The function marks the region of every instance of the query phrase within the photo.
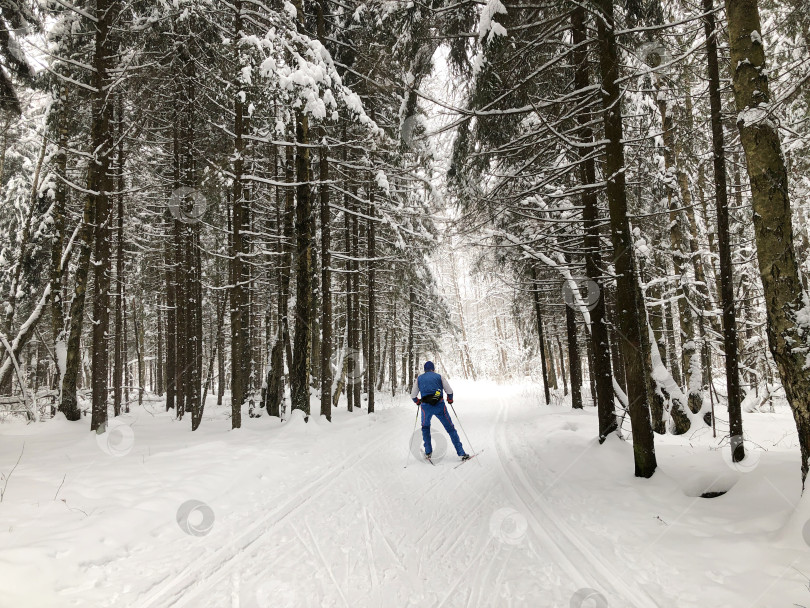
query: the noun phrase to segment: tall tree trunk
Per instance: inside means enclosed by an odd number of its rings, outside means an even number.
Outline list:
[[[157,340],[157,349],[155,367],[155,391],[161,397],[164,393],[165,388],[164,379],[164,361],[165,357],[164,348],[164,317],[161,313],[163,306],[161,297],[159,294],[155,302],[156,318]]]
[[[686,225],[686,216],[682,208],[692,202],[687,188],[678,191],[679,172],[676,166],[675,155],[674,119],[665,95],[659,91],[657,95],[658,105],[662,121],[665,165],[667,170],[666,183],[669,209],[670,243],[675,269],[675,291],[679,313],[678,320],[680,325],[681,347],[681,362],[689,406],[693,413],[697,413],[702,405],[701,374],[693,307],[694,302],[692,286],[689,280],[690,254],[687,250]]]
[[[128,357],[128,320],[127,313],[128,307],[126,293],[122,303],[123,329],[122,348],[124,363],[124,371],[123,410],[125,414],[130,412],[129,404],[130,400],[129,391],[132,384],[131,371],[127,361]]]
[[[234,92],[234,141],[232,221],[231,282],[230,305],[231,335],[231,410],[232,428],[241,428],[241,412],[246,390],[247,379],[244,373],[246,364],[244,357],[248,321],[246,308],[245,275],[243,256],[245,252],[244,240],[242,232],[246,223],[247,215],[245,207],[243,178],[244,170],[244,102],[237,87]],[[242,29],[242,0],[234,0],[234,20],[235,44],[238,44]]]
[[[617,303],[621,348],[626,367],[627,392],[632,429],[636,476],[648,478],[654,474],[657,465],[644,375],[645,371],[639,322],[642,317],[638,309],[640,296],[634,260],[632,236],[629,223],[626,193],[621,95],[618,82],[619,70],[618,49],[616,39],[613,0],[598,0],[601,14],[597,15],[600,63],[602,82],[606,147],[604,172],[606,177],[611,230],[614,252],[614,263],[617,275]]]
[[[187,374],[190,362],[191,347],[188,334],[188,317],[189,299],[191,295],[189,291],[189,279],[187,271],[187,249],[185,245],[184,226],[175,219],[174,224],[175,272],[175,292],[176,300],[175,304],[176,318],[176,355],[174,380],[175,386],[176,413],[178,419],[182,419],[187,410],[188,397]]]
[[[320,131],[321,144],[319,163],[319,180],[321,236],[321,341],[320,348],[321,414],[331,421],[333,376],[331,367],[332,351],[332,322],[331,253],[331,225],[330,192],[328,184],[329,174],[328,148],[325,141],[326,135],[325,129],[321,126]],[[324,9],[321,2],[319,10],[319,26],[322,30],[322,25]]]
[[[704,29],[706,40],[713,151],[713,160],[717,217],[717,229],[720,264],[720,290],[722,309],[724,351],[730,435],[739,439],[732,444],[732,461],[738,462],[744,459],[745,455],[742,439],[743,433],[741,407],[741,396],[738,357],[738,336],[737,332],[729,222],[727,179],[720,84],[716,22],[714,12],[714,0],[703,0],[704,18]]]
[[[354,300],[353,295],[354,275],[352,271],[351,253],[352,243],[352,232],[351,213],[347,210],[351,209],[351,203],[347,192],[344,196],[344,208],[348,211],[344,211],[344,248],[347,257],[344,264],[345,282],[345,337],[343,345],[343,358],[349,377],[353,377],[356,362],[354,353],[350,354],[352,346],[352,326],[354,315]],[[354,403],[354,390],[346,390],[347,402],[347,408],[349,412],[353,411]],[[343,373],[339,369],[337,373]]]
[[[757,253],[766,306],[768,340],[797,428],[802,457],[801,469],[803,485],[810,465],[810,376],[806,372],[807,330],[797,322],[797,312],[806,305],[793,244],[793,232],[787,173],[777,126],[770,116],[770,96],[759,10],[757,0],[726,0],[734,94],[738,113],[737,124],[746,158],[752,198],[754,228],[757,245]],[[733,453],[739,454],[737,446],[732,445]]]
[[[403,375],[406,388],[413,382],[415,371],[414,334],[415,290],[412,285],[409,288],[409,312],[408,329],[407,370],[404,371]]]
[[[184,255],[184,290],[188,297],[184,298],[186,354],[186,363],[183,369],[184,380],[185,411],[190,412],[192,430],[196,430],[201,422],[203,413],[202,392],[203,352],[203,298],[201,276],[200,226],[196,219],[184,217],[182,224]],[[183,186],[193,190],[197,185],[195,149],[196,103],[196,63],[191,60],[186,60],[183,67],[184,78],[183,95],[185,101],[183,139]],[[250,367],[244,372],[250,376]]]
[[[353,313],[350,328],[350,346],[353,356],[349,362],[351,372],[350,376],[352,381],[349,386],[349,390],[353,392],[354,408],[362,408],[361,392],[364,375],[362,366],[364,362],[361,360],[363,348],[361,337],[361,325],[362,319],[360,295],[361,291],[360,274],[360,233],[359,228],[360,222],[357,214],[351,216],[352,236],[351,249],[353,284],[353,288],[351,296],[353,301],[352,308]],[[358,203],[353,208],[358,212],[362,211]],[[357,192],[355,188],[354,194],[356,201]]]
[[[385,379],[385,372],[389,357],[388,353],[389,349],[391,331],[390,327],[383,333],[383,341],[382,348],[378,349],[379,357],[377,360],[379,362],[376,383],[376,392],[382,392]]]
[[[563,383],[563,395],[567,397],[569,393],[568,382],[568,377],[566,373],[565,363],[564,359],[565,355],[558,333],[554,336],[557,345],[557,349],[559,353],[560,375],[561,379]]]
[[[373,178],[369,180],[369,218],[367,222],[367,234],[368,280],[367,291],[368,295],[367,328],[368,355],[366,367],[368,402],[368,413],[374,413],[375,401],[376,355],[375,351],[376,337],[376,223],[376,211],[374,193],[375,184]]]
[[[558,388],[558,380],[556,359],[551,336],[547,336],[546,341],[545,348],[548,355],[547,359],[548,363],[548,375],[550,388],[556,391]],[[567,395],[567,387],[565,391]]]
[[[67,118],[68,90],[66,85],[62,85],[60,89],[58,112],[58,151],[55,161],[58,178],[54,201],[53,220],[53,238],[51,246],[51,272],[50,276],[51,292],[52,323],[51,327],[56,359],[56,372],[53,385],[60,394],[59,401],[61,407],[62,376],[65,364],[64,353],[66,348],[63,291],[63,267],[62,262],[64,239],[67,196],[67,169],[68,139]]]
[[[124,293],[124,174],[123,112],[122,95],[117,96],[117,119],[118,127],[117,166],[116,175],[118,183],[117,203],[116,262],[116,282],[115,295],[116,299],[114,323],[114,361],[113,384],[113,407],[115,416],[119,416],[121,412],[124,357],[122,352],[123,326],[123,313],[122,309]]]
[[[296,321],[292,362],[290,373],[292,409],[301,409],[308,417],[310,412],[309,385],[309,363],[311,339],[311,329],[309,322],[311,315],[312,296],[311,292],[312,272],[311,215],[310,184],[310,162],[308,117],[299,111],[296,116],[296,140],[298,144],[295,151],[297,185],[296,192],[296,218],[295,225],[297,261],[296,268],[296,290],[295,315]]]
[[[110,177],[113,130],[113,104],[110,94],[112,61],[117,51],[112,31],[112,25],[115,21],[118,3],[110,0],[96,0],[95,46],[93,64],[93,77],[94,89],[92,107],[91,144],[94,157],[88,168],[88,188],[94,209],[94,237],[95,245],[92,344],[92,409],[91,430],[95,431],[107,422],[107,411],[109,354],[107,340],[109,329],[109,296],[111,265],[110,229],[111,219],[110,192],[114,189]]]
[[[582,382],[581,356],[579,350],[577,335],[577,328],[575,314],[571,306],[566,306],[566,322],[569,362],[569,369],[571,385],[572,405],[572,409],[582,409],[583,405],[581,392]]]
[[[270,357],[270,367],[268,373],[268,384],[265,399],[268,412],[271,416],[281,416],[281,407],[283,399],[283,379],[285,347],[289,342],[288,307],[288,299],[291,271],[291,251],[290,246],[293,236],[294,191],[292,186],[276,188],[276,228],[278,237],[276,243],[277,251],[281,257],[277,270],[278,298],[277,302],[278,322],[276,337]],[[283,166],[279,166],[279,156],[274,152],[276,177],[284,173],[286,183],[292,184],[294,180],[291,151],[287,147]]]
[[[397,342],[398,338],[397,331],[397,322],[396,295],[392,293],[393,307],[392,317],[393,321],[391,328],[392,333],[391,340],[390,368],[391,382],[391,396],[394,397],[396,393],[397,381]]]
[[[135,340],[135,346],[138,375],[138,402],[141,406],[143,401],[144,381],[144,361],[143,348],[144,336],[143,319],[139,317],[139,312],[142,312],[142,306],[133,302],[132,321],[133,319],[133,329]]]
[[[598,201],[597,191],[590,186],[596,183],[595,161],[589,148],[580,147],[580,180],[583,186],[582,203],[585,234],[585,268],[587,277],[600,287],[599,297],[590,311],[590,351],[592,355],[593,378],[592,382],[595,386],[596,404],[598,410],[600,443],[618,427],[615,415],[609,342],[605,318],[605,287],[601,269],[601,252]],[[574,52],[575,76],[575,90],[585,91],[590,85],[590,70],[587,58],[587,48],[583,46]],[[584,4],[575,4],[572,13],[572,32],[574,45],[584,44],[587,37],[586,17],[587,13]],[[580,128],[580,140],[587,144],[593,143],[593,134],[590,125],[591,113],[583,109],[576,115]]]
[[[530,264],[530,275],[532,282],[532,294],[535,311],[541,361],[542,378],[546,405],[550,405],[550,388],[548,375],[546,345],[544,334],[539,293],[537,283],[536,271],[534,265]]]
[[[166,365],[165,370],[166,392],[166,411],[176,408],[176,374],[177,352],[177,300],[176,296],[177,274],[177,252],[175,251],[173,235],[174,231],[174,221],[167,210],[165,216],[166,239],[165,246],[166,284]],[[125,306],[125,300],[122,300],[122,310]],[[124,324],[127,322],[124,315]]]

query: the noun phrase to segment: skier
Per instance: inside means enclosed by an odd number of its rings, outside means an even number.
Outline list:
[[[430,431],[431,417],[436,416],[448,433],[459,457],[464,461],[469,459],[470,455],[466,454],[449,414],[443,397],[446,393],[448,403],[453,404],[453,391],[449,383],[440,374],[436,373],[434,363],[428,360],[424,365],[424,373],[418,376],[413,385],[411,396],[416,405],[421,407],[422,432],[426,458],[430,461],[432,454],[432,447]]]

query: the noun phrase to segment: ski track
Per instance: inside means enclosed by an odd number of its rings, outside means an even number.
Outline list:
[[[295,512],[317,497],[345,473],[374,452],[367,446],[362,447],[344,460],[337,469],[329,468],[269,514],[249,527],[247,531],[239,535],[230,543],[217,551],[201,563],[197,561],[192,562],[177,574],[167,577],[169,580],[157,589],[149,592],[147,598],[139,602],[138,607],[143,608],[170,606],[174,608],[185,606],[203,592],[208,591],[227,578],[232,569],[241,564],[240,556],[249,550],[254,550],[257,543],[272,541],[271,531]],[[391,438],[386,435],[373,442],[373,447],[378,447]],[[366,449],[365,456],[358,455]]]
[[[525,512],[529,517],[529,525],[536,534],[555,550],[560,565],[564,565],[572,579],[581,581],[582,588],[596,588],[607,595],[607,606],[619,605],[640,608],[657,607],[656,603],[646,591],[627,582],[630,577],[627,573],[619,574],[599,556],[598,552],[591,547],[562,520],[529,481],[525,473],[515,459],[505,438],[506,423],[508,419],[508,406],[501,399],[499,417],[500,424],[496,425],[497,438],[496,443],[501,468],[511,482],[510,486],[516,497],[525,507]]]
[[[566,598],[578,588],[594,588],[605,594],[609,604],[638,608],[657,606],[646,592],[630,584],[627,574],[604,562],[553,510],[519,464],[510,448],[508,433],[508,405],[502,400],[475,411],[479,428],[490,427],[484,444],[495,447],[493,455],[473,468],[432,467],[422,462],[419,474],[391,475],[391,461],[376,457],[381,447],[398,439],[401,429],[395,424],[372,426],[382,435],[343,459],[339,466],[327,468],[281,504],[211,555],[193,561],[176,574],[165,577],[141,597],[138,608],[225,606],[240,606],[239,589],[262,580],[266,575],[295,562],[321,573],[304,593],[299,579],[291,582],[301,594],[295,606],[348,606],[378,607],[407,604],[443,608],[522,605],[528,592],[534,606],[562,605],[551,598]],[[527,518],[528,531],[520,546],[502,542],[489,528],[492,511],[509,503]],[[521,581],[509,580],[514,560],[528,556],[541,574],[521,596]],[[437,492],[457,499],[462,508],[431,502]],[[290,538],[279,540],[279,532],[290,529]],[[334,559],[341,549],[346,557]]]

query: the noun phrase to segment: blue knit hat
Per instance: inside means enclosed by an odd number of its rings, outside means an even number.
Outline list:
[[[433,362],[431,361],[427,361],[424,365],[424,370],[427,372],[436,370]]]

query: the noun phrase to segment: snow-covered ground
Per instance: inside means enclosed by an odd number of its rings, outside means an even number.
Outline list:
[[[746,434],[764,451],[733,467],[709,432],[658,439],[659,470],[651,481],[633,478],[632,446],[614,438],[601,447],[595,442],[596,412],[541,405],[539,387],[456,382],[456,409],[479,457],[459,467],[452,451],[434,467],[407,454],[416,412],[406,397],[384,400],[377,415],[336,410],[333,423],[243,418],[245,428],[231,432],[226,408],[209,407],[199,432],[190,432],[190,421],[175,422],[155,401],[120,419],[126,424],[98,437],[81,425],[59,420],[29,425],[13,422],[0,425],[0,472],[7,476],[25,446],[19,465],[8,480],[0,514],[0,606],[12,608],[77,606],[230,608],[337,607],[688,607],[763,607],[810,606],[810,551],[801,536],[782,531],[800,499],[799,451],[789,410],[745,415]],[[729,491],[711,500],[699,496],[706,491]],[[436,455],[447,442],[438,427]]]

